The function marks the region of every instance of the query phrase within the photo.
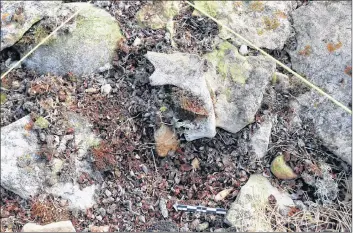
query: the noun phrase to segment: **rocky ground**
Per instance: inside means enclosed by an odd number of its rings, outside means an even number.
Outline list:
[[[351,227],[351,116],[321,97],[294,77],[231,35],[220,26],[185,3],[176,1],[157,3],[142,1],[98,1],[84,4],[80,14],[61,29],[21,65],[1,79],[1,231],[39,231],[36,224],[45,225],[47,231],[148,231],[348,231]],[[196,5],[241,34],[351,108],[351,12],[344,2],[209,2],[195,1]],[[48,3],[19,2],[2,4],[2,34],[0,60],[1,70],[5,71],[72,14],[76,8],[75,1],[55,1]],[[190,213],[173,209],[174,203],[223,208],[227,210],[227,215]],[[314,31],[324,29],[325,33]]]

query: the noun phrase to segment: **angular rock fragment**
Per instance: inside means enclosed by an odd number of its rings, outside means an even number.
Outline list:
[[[266,178],[259,174],[253,174],[242,188],[237,197],[236,201],[231,206],[226,216],[226,220],[231,226],[236,227],[237,230],[242,232],[246,231],[253,232],[268,232],[272,231],[270,219],[266,218],[264,208],[269,202],[269,197],[273,196],[275,199],[280,211],[285,211],[289,207],[295,206],[293,201],[288,194],[281,192],[276,188],[272,186],[270,182]]]

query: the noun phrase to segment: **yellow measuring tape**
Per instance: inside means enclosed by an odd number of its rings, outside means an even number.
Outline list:
[[[185,2],[203,14],[208,17],[227,30],[237,37],[244,41],[247,44],[257,50],[265,56],[269,58],[277,64],[292,74],[310,87],[314,89],[321,94],[326,97],[335,104],[343,109],[347,112],[351,114],[352,114],[352,110],[351,110],[343,104],[338,101],[318,87],[297,73],[287,66],[270,55],[260,48],[255,45],[245,38],[216,19],[208,14],[208,13],[196,6],[188,1]]]

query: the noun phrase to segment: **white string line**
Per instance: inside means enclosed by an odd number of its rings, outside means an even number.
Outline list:
[[[265,56],[269,58],[277,64],[298,78],[307,85],[315,90],[327,98],[335,104],[343,109],[350,114],[352,114],[352,110],[345,106],[345,105],[338,101],[330,95],[323,91],[323,90],[300,75],[284,64],[273,57],[260,48],[258,47],[248,40],[216,19],[203,10],[189,2],[190,1],[184,1],[188,4],[203,14],[208,17],[221,26],[242,40],[247,44],[257,50]]]
[[[1,76],[1,80],[7,75],[16,67],[22,62],[37,49],[43,44],[52,36],[67,23],[72,19],[80,12],[82,8],[78,10],[75,13],[65,21],[52,32],[46,37],[24,56],[21,59],[2,75]]]

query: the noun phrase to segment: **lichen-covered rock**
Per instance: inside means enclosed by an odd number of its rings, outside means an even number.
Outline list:
[[[254,121],[254,117],[261,103],[265,89],[271,78],[275,70],[275,63],[271,61],[263,56],[251,56],[245,57],[239,54],[237,48],[228,42],[224,42],[218,45],[218,49],[204,56],[207,61],[211,64],[210,70],[218,70],[217,76],[214,72],[208,72],[205,76],[211,90],[211,95],[215,101],[216,125],[230,132],[235,133]]]
[[[236,227],[238,231],[242,232],[246,231],[253,232],[268,232],[272,231],[270,219],[266,218],[264,206],[268,205],[270,194],[275,198],[280,211],[285,211],[289,207],[294,206],[294,203],[287,193],[281,192],[276,188],[272,186],[268,179],[259,174],[253,174],[242,188],[237,197],[235,202],[231,206],[226,215],[226,221],[234,227]]]
[[[23,226],[22,231],[23,232],[76,232],[76,231],[71,221],[59,221],[61,222],[56,222],[45,225],[40,225],[33,223],[28,223]]]
[[[253,42],[255,45],[269,49],[282,49],[286,41],[291,35],[289,16],[290,10],[295,9],[296,3],[292,1],[284,2],[286,1],[195,1],[194,4],[201,9],[247,39]],[[223,39],[229,38],[231,34],[223,28],[220,34]],[[195,10],[194,14],[197,15],[200,13]]]
[[[62,3],[61,1],[2,1],[1,4],[1,50],[9,47],[15,44],[31,26],[39,21],[46,16],[52,16],[56,10]]]
[[[172,21],[173,17],[179,13],[181,6],[181,2],[179,1],[154,1],[150,3],[148,3],[142,7],[139,11],[136,16],[137,20],[142,26],[149,27],[153,29],[161,29],[167,27],[170,22]]]
[[[69,207],[72,209],[80,209],[84,210],[92,206],[95,202],[94,195],[98,185],[94,184],[85,188],[80,189],[77,179],[82,172],[89,174],[93,174],[91,164],[85,160],[80,160],[78,155],[83,156],[87,151],[92,142],[99,141],[91,131],[90,126],[85,120],[74,114],[70,114],[68,125],[74,128],[75,136],[75,145],[81,148],[69,163],[74,165],[70,170],[70,174],[64,174],[70,177],[65,180],[61,174],[59,178],[59,172],[63,165],[61,159],[53,159],[51,168],[47,166],[46,162],[42,157],[38,155],[39,149],[39,145],[35,131],[27,130],[26,126],[31,120],[29,115],[1,129],[1,186],[17,194],[23,198],[27,199],[39,193],[48,193],[69,200]],[[48,185],[48,179],[55,181]]]
[[[347,106],[351,106],[352,91],[352,79],[350,71],[352,60],[351,54],[352,48],[351,39],[351,28],[346,26],[352,24],[352,12],[349,2],[339,1],[337,2],[312,2],[299,8],[293,12],[292,16],[293,20],[293,26],[296,32],[297,48],[293,51],[289,51],[293,69],[306,76],[309,80],[339,101]],[[311,91],[297,98],[299,105],[296,109],[302,118],[305,118],[313,122],[317,134],[322,140],[325,146],[342,159],[351,164],[352,150],[352,126],[351,115],[345,112],[345,111],[314,91]]]
[[[25,65],[29,68],[41,73],[52,73],[58,75],[63,75],[69,72],[78,75],[89,74],[96,71],[106,63],[110,63],[118,42],[122,37],[118,23],[109,13],[88,3],[66,3],[56,14],[57,17],[73,9],[82,9],[71,25],[68,33],[59,33],[48,42],[40,47],[25,61]]]
[[[155,69],[154,73],[149,77],[151,85],[173,85],[189,92],[204,104],[204,109],[208,114],[207,116],[199,118],[193,122],[190,123],[185,121],[178,125],[188,128],[185,132],[185,138],[189,141],[205,137],[211,138],[215,136],[216,132],[215,117],[212,100],[210,95],[208,86],[205,79],[205,73],[203,69],[203,59],[195,55],[181,53],[167,54],[149,52],[145,55],[151,62],[154,65]]]

